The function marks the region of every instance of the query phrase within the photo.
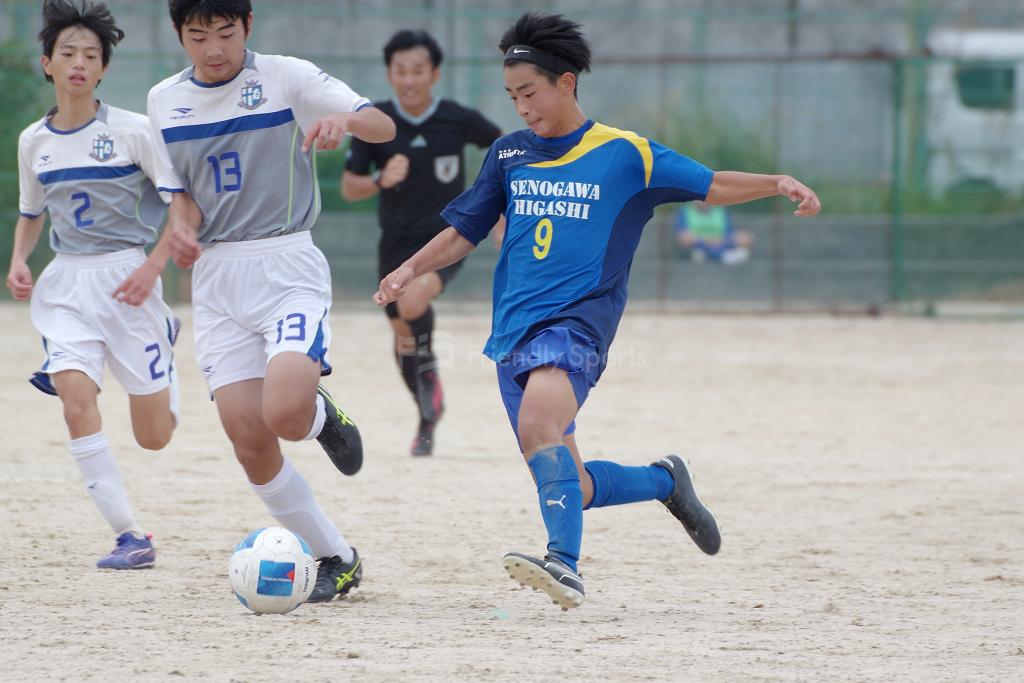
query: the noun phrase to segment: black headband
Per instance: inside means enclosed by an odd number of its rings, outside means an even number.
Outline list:
[[[533,47],[524,45],[513,45],[505,53],[504,61],[521,61],[534,64],[559,76],[567,72],[571,73],[575,76],[579,76],[579,70],[561,58]]]

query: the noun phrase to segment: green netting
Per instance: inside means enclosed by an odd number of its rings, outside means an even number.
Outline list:
[[[932,36],[952,29],[965,34],[990,27],[1021,25],[1024,10],[1012,2],[892,2],[779,0],[775,2],[638,2],[629,4],[564,0],[554,7],[583,22],[595,46],[596,68],[580,83],[581,104],[593,118],[655,138],[716,168],[792,173],[818,189],[826,211],[812,222],[794,219],[785,203],[774,199],[734,210],[733,221],[756,238],[751,259],[735,266],[693,262],[675,246],[673,209],[660,210],[645,233],[632,271],[631,297],[656,302],[739,302],[761,306],[876,304],[960,299],[1024,302],[1024,55],[959,56],[929,49]],[[388,97],[379,48],[397,28],[426,27],[436,34],[447,52],[439,93],[479,108],[508,130],[520,126],[503,90],[497,41],[508,22],[526,8],[551,9],[550,3],[528,2],[511,7],[494,3],[445,1],[401,2],[293,0],[287,3],[257,2],[253,50],[307,57],[372,98]],[[53,96],[36,67],[37,1],[8,0],[0,8],[0,245],[0,256],[8,255],[17,195],[14,156],[17,132],[49,107]],[[111,104],[142,110],[149,86],[186,65],[162,2],[108,1],[128,35],[100,89]],[[377,235],[373,201],[346,205],[337,193],[343,153],[322,155],[319,170],[325,209],[316,237],[330,258],[339,298],[364,299],[374,285]],[[453,299],[487,299],[495,250],[488,244],[474,256],[446,295]],[[483,156],[474,150],[467,161],[475,168]],[[171,280],[171,296],[187,291]]]

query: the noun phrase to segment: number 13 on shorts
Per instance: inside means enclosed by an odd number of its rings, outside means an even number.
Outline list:
[[[326,310],[317,314],[308,309],[304,312],[296,311],[290,312],[276,319],[273,330],[266,340],[269,345],[267,349],[270,355],[285,351],[301,352],[318,361],[324,360],[330,341],[329,325],[325,325]]]
[[[302,313],[291,313],[277,321],[277,337],[275,343],[279,344],[283,341],[306,341],[306,316]]]

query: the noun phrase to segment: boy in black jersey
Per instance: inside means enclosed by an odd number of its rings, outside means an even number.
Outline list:
[[[379,278],[386,276],[448,226],[439,213],[465,189],[463,150],[468,143],[485,149],[502,134],[499,128],[478,112],[432,94],[432,88],[439,78],[443,54],[435,39],[426,32],[402,30],[394,35],[383,49],[388,78],[397,98],[374,104],[396,121],[397,135],[391,142],[372,144],[354,138],[341,185],[342,196],[349,202],[364,199],[380,193],[379,217],[382,233],[379,245]],[[411,449],[412,455],[431,455],[434,430],[443,410],[443,395],[431,343],[435,319],[431,304],[462,265],[458,263],[415,280],[400,301],[385,307],[394,332],[395,356],[405,382],[417,403],[421,421]]]

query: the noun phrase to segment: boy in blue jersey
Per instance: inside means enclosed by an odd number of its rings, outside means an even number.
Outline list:
[[[176,225],[171,235],[172,256],[180,267],[191,267],[196,354],[226,433],[256,495],[275,519],[306,541],[319,561],[317,579],[309,602],[329,601],[360,584],[362,561],[318,503],[310,486],[281,450],[280,441],[318,440],[342,474],[354,475],[363,463],[359,430],[321,385],[320,377],[329,373],[331,277],[327,261],[310,236],[321,207],[313,148],[334,149],[348,132],[373,143],[393,138],[395,123],[345,84],[309,62],[285,56],[258,54],[245,49],[254,22],[250,0],[169,0],[170,16],[192,66],[151,88],[147,107],[161,151],[200,210],[202,219]]]
[[[148,256],[143,249],[154,244],[167,207],[158,191],[177,192],[170,169],[159,162],[147,117],[96,101],[94,91],[106,72],[113,47],[124,37],[105,4],[48,0],[43,5],[42,68],[55,90],[57,106],[22,132],[18,144],[20,205],[7,284],[16,300],[30,301],[32,323],[43,337],[46,362],[30,381],[42,391],[59,396],[70,438],[70,448],[91,498],[116,535],[116,548],[96,563],[99,568],[128,569],[152,567],[156,553],[149,536],[136,520],[116,461],[104,434],[97,401],[106,365],[129,395],[132,428],[139,446],[156,451],[167,445],[177,422],[177,383],[172,350],[177,324],[163,300],[160,278],[168,257],[167,230]],[[27,261],[41,234],[48,213],[51,221],[50,243],[56,256],[35,283]]]
[[[562,609],[581,606],[585,589],[577,571],[584,509],[650,500],[661,501],[682,524],[695,543],[707,554],[717,554],[721,540],[716,520],[695,494],[687,466],[674,454],[645,467],[626,467],[610,461],[581,461],[574,438],[574,418],[601,374],[625,303],[628,271],[643,228],[657,204],[703,199],[713,204],[734,204],[782,194],[799,203],[796,216],[812,216],[821,209],[815,193],[791,177],[713,171],[650,140],[588,120],[575,99],[578,75],[590,68],[590,49],[578,25],[559,16],[529,13],[521,17],[501,38],[505,86],[519,115],[530,128],[504,136],[492,145],[475,184],[443,211],[449,227],[381,282],[374,299],[380,306],[399,298],[413,279],[465,257],[487,234],[502,212],[508,223],[494,280],[492,332],[483,352],[495,361],[502,398],[520,446],[536,482],[541,511],[548,534],[547,554],[543,559],[516,552],[506,554],[503,564],[513,579],[544,591]]]

